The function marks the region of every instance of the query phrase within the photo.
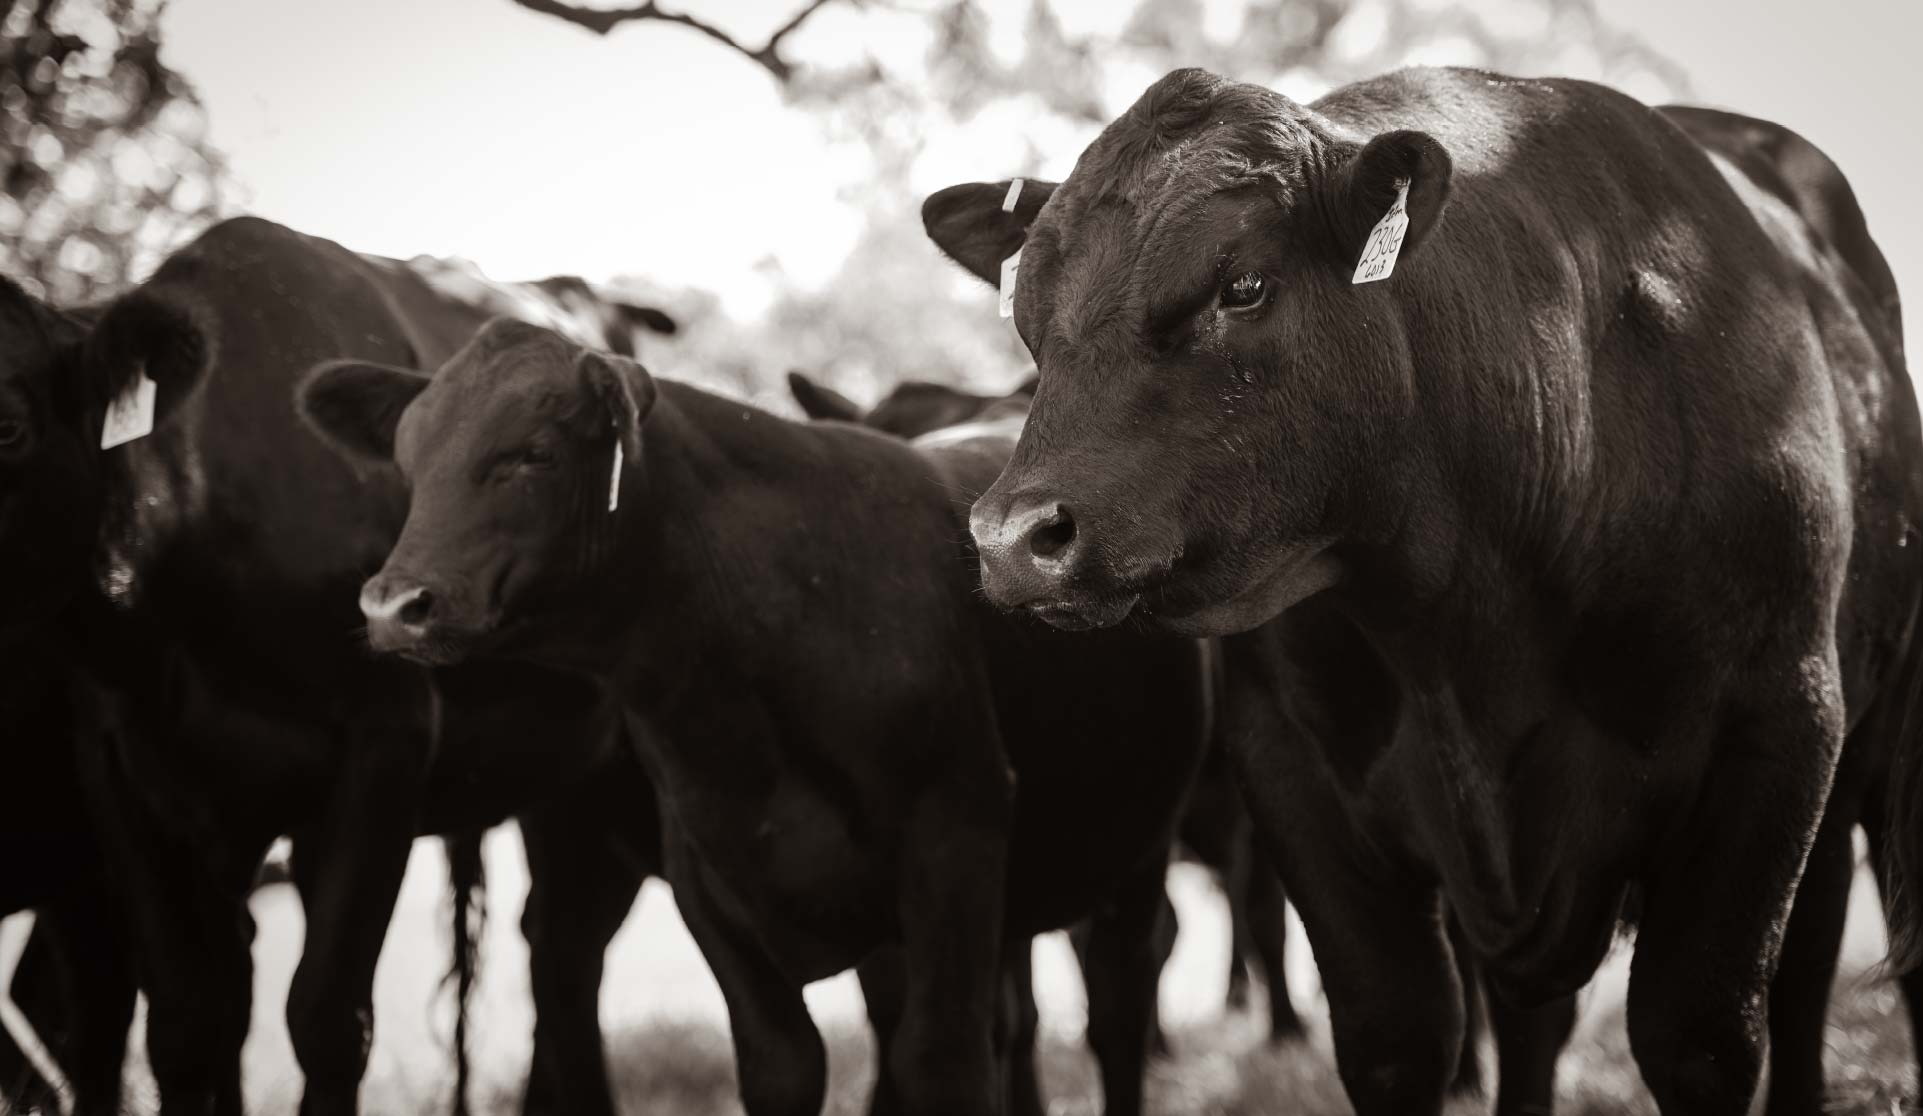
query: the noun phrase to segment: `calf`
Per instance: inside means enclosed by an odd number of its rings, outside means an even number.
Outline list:
[[[1344,1082],[1359,1114],[1436,1112],[1460,1036],[1461,999],[1434,912],[1444,896],[1504,1000],[1536,1004],[1580,987],[1608,947],[1626,895],[1642,896],[1628,1011],[1632,1051],[1664,1113],[1742,1113],[1751,1101],[1769,1028],[1811,1026],[1770,1015],[1771,984],[1826,982],[1834,964],[1856,789],[1901,746],[1919,662],[1912,629],[1923,584],[1915,526],[1923,509],[1917,412],[1889,311],[1829,239],[1743,160],[1712,153],[1665,115],[1588,83],[1445,70],[1403,72],[1338,90],[1310,106],[1194,70],[1164,77],[1096,141],[1059,189],[1032,183],[1010,214],[1003,183],[957,187],[931,197],[923,213],[938,244],[987,280],[1020,248],[1013,313],[1040,369],[1036,402],[1014,458],[972,512],[989,597],[1067,627],[1098,628],[1132,616],[1179,631],[1236,634],[1289,718],[1289,730],[1238,758],[1323,970]],[[1913,822],[1893,830],[1895,859],[1913,888],[1919,839]],[[1811,1111],[1821,1086],[1804,1072],[1773,1105]],[[1911,817],[1918,788],[1896,788],[1893,811]],[[1812,902],[1792,905],[1806,865]]]
[[[928,454],[858,427],[787,423],[518,322],[495,321],[432,377],[358,360],[322,366],[301,395],[308,418],[357,461],[398,463],[413,493],[402,537],[361,596],[373,647],[435,664],[508,656],[589,672],[621,696],[665,810],[667,871],[682,912],[726,996],[749,1113],[817,1113],[823,1100],[825,1060],[801,987],[897,945],[899,962],[866,983],[880,1043],[879,1111],[984,1113],[998,1110],[993,1038],[1003,947],[1096,911],[1089,957],[1120,1002],[1091,1002],[1091,1041],[1101,1059],[1108,1111],[1136,1113],[1160,961],[1153,950],[1173,821],[1203,753],[1203,649],[1192,640],[1108,634],[1065,656],[1061,637],[981,606],[960,508],[999,468],[1007,442],[960,443]]]
[[[301,425],[290,402],[293,377],[327,354],[433,364],[483,319],[483,311],[435,296],[420,278],[260,219],[218,223],[92,320],[60,313],[0,283],[0,319],[12,323],[0,422],[10,479],[0,511],[0,554],[25,566],[33,594],[9,593],[0,625],[34,632],[39,645],[82,649],[57,676],[86,697],[64,711],[81,719],[43,742],[75,758],[109,878],[119,884],[141,984],[149,998],[149,1052],[167,1111],[239,1112],[239,1056],[251,1001],[247,896],[260,855],[277,835],[290,833],[307,924],[304,951],[288,1000],[289,1032],[307,1080],[304,1113],[352,1111],[370,1039],[372,973],[413,836],[492,823],[517,810],[559,810],[622,786],[637,817],[647,811],[648,786],[613,730],[617,716],[593,683],[555,670],[487,664],[436,672],[367,657],[359,637],[358,582],[394,539],[407,499],[392,471],[349,468]],[[576,944],[591,928],[573,913],[533,920],[547,928],[534,943],[535,988],[559,989],[572,1001],[541,1012],[536,1047],[553,1049],[555,1030],[592,1013],[598,958]],[[103,428],[112,402],[143,415],[152,432],[103,450]]]

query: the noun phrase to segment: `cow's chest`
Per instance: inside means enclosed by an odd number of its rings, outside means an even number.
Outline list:
[[[1467,719],[1454,701],[1432,698],[1407,701],[1381,771],[1364,792],[1371,826],[1393,828],[1396,842],[1435,874],[1457,919],[1492,969],[1537,986],[1570,991],[1587,980],[1612,938],[1625,888],[1672,779],[1668,769],[1675,749],[1631,741],[1569,706],[1554,708],[1518,731],[1498,734]]]

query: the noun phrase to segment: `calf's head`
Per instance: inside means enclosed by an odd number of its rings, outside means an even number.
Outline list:
[[[985,591],[1003,607],[1024,607],[1063,627],[1107,626],[1132,614],[1190,633],[1251,628],[1340,576],[1332,544],[1363,530],[1414,410],[1409,353],[1392,306],[1398,281],[1353,283],[1365,246],[1405,189],[1407,222],[1397,267],[1405,272],[1440,217],[1450,187],[1451,159],[1433,138],[1415,131],[1356,136],[1274,92],[1184,69],[1159,80],[1083,154],[1066,182],[960,184],[929,197],[922,210],[928,234],[949,256],[991,284],[1018,250],[1013,319],[1039,368],[1039,387],[1018,446],[1000,480],[975,503],[970,524],[982,553]]]
[[[330,362],[311,371],[300,390],[300,406],[309,423],[352,460],[397,464],[410,490],[409,518],[383,568],[364,585],[360,601],[372,646],[430,663],[449,663],[489,649],[532,650],[557,633],[557,616],[597,593],[614,546],[625,477],[638,472],[641,425],[655,398],[655,385],[643,368],[627,358],[584,349],[543,328],[508,319],[492,320],[434,375],[363,362]]]

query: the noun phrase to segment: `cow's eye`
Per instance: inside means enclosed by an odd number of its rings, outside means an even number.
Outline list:
[[[555,461],[555,455],[549,447],[542,445],[530,445],[523,450],[517,460],[520,465],[530,468],[545,468],[553,465]]]
[[[26,437],[26,425],[19,420],[0,419],[0,449],[12,448],[24,442]]]
[[[1239,274],[1222,288],[1219,298],[1219,305],[1225,309],[1244,309],[1261,304],[1266,294],[1266,282],[1261,273],[1252,271]]]

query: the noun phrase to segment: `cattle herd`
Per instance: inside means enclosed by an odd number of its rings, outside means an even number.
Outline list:
[[[1896,973],[1922,954],[1923,789],[1912,706],[1923,675],[1923,452],[1892,277],[1839,170],[1800,136],[1746,116],[1640,103],[1592,83],[1416,69],[1341,88],[1309,106],[1192,69],[1161,78],[1054,183],[1014,179],[942,189],[922,209],[934,245],[1001,292],[1038,375],[1005,399],[910,383],[869,412],[798,375],[799,423],[646,371],[635,338],[675,323],[566,279],[499,285],[437,260],[382,260],[252,217],[216,224],[133,289],[97,306],[53,307],[0,278],[0,699],[4,910],[39,912],[12,991],[71,1081],[76,1112],[115,1113],[137,989],[164,1113],[237,1115],[251,996],[249,890],[268,845],[286,835],[308,929],[286,1010],[309,1115],[354,1112],[370,1043],[373,973],[413,838],[520,819],[532,881],[524,916],[536,1019],[527,1113],[612,1113],[597,1007],[603,952],[648,876],[664,877],[728,1004],[742,1104],[750,1116],[819,1112],[827,1064],[802,986],[854,967],[877,1035],[876,1113],[1041,1114],[1026,939],[1074,924],[1107,1113],[1139,1113],[1172,927],[1163,875],[1178,838],[1230,881],[1238,947],[1268,975],[1276,1039],[1301,1034],[1281,973],[1283,885],[1316,951],[1341,1080],[1361,1116],[1432,1114],[1477,1076],[1476,1035],[1494,1033],[1499,1113],[1547,1112],[1575,998],[1619,933],[1635,934],[1626,1023],[1636,1063],[1664,1116],[1744,1114],[1766,1076],[1770,1114],[1822,1112],[1824,1022],[1861,825],[1883,884]],[[9,1057],[7,1103],[50,1106],[48,1086]]]

